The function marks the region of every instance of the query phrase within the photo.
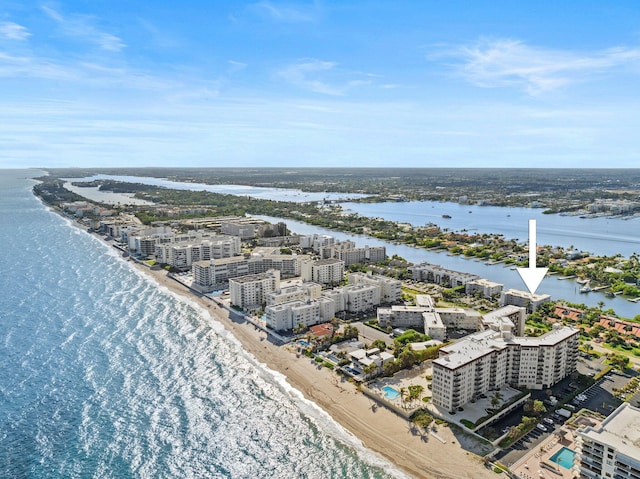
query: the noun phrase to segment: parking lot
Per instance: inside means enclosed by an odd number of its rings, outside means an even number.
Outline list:
[[[613,388],[621,388],[630,380],[631,376],[612,371],[581,393],[582,400],[577,398],[568,403],[577,411],[584,408],[607,416],[623,402],[613,396]],[[548,431],[542,431],[536,427],[518,441],[498,454],[496,458],[505,464],[514,464],[530,451],[535,448],[563,425],[566,419],[556,414],[556,416],[547,416],[554,424],[550,424],[542,418],[540,422]],[[559,399],[575,393],[575,386],[568,377],[553,387],[553,394]],[[505,431],[507,427],[519,424],[524,411],[520,408],[494,425],[498,431]],[[534,391],[531,398],[544,400],[549,398],[545,391]]]
[[[631,376],[612,371],[606,375],[583,393],[587,398],[582,401],[575,399],[573,403],[578,409],[585,408],[607,416],[623,402],[615,397],[614,398],[613,391],[614,388],[620,389],[630,380]]]
[[[606,367],[603,363],[606,357],[602,356],[597,358],[592,358],[585,353],[581,353],[578,359],[577,366],[577,371],[582,374],[588,376],[593,376],[598,373]]]

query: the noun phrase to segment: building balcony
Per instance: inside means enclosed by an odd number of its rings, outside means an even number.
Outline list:
[[[583,472],[589,472],[596,475],[595,477],[600,477],[602,470],[601,468],[593,467],[589,465],[582,463],[580,467],[582,473]]]
[[[588,457],[582,456],[581,461],[583,463],[596,466],[596,467],[602,467],[602,459],[595,457]]]

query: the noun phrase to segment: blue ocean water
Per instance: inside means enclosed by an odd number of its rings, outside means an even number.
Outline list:
[[[50,211],[31,194],[33,171],[0,170],[0,240],[4,246],[0,262],[0,478],[19,478],[381,478],[405,476],[387,462],[367,450],[326,415],[286,385],[281,376],[262,367],[222,326],[193,304],[178,298],[132,268],[110,247]]]

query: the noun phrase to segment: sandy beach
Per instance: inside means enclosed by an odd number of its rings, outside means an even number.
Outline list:
[[[266,338],[266,333],[246,322],[237,322],[229,318],[229,312],[211,300],[193,293],[188,288],[167,276],[164,270],[153,271],[142,265],[132,262],[138,268],[172,291],[196,301],[214,318],[223,324],[257,360],[286,376],[288,382],[308,399],[320,406],[335,420],[359,439],[368,448],[380,454],[412,476],[419,478],[439,479],[450,478],[475,478],[492,477],[496,474],[485,468],[479,456],[465,450],[459,442],[465,440],[464,436],[457,437],[449,427],[439,425],[436,433],[445,443],[430,435],[412,434],[410,423],[384,407],[376,406],[373,401],[357,390],[355,386],[328,369],[318,365],[304,356],[296,357],[295,353],[286,347],[276,346]]]

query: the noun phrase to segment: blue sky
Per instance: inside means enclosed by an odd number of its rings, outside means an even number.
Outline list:
[[[83,0],[50,2],[6,0],[0,1],[0,167],[133,166],[357,166],[439,167],[446,166],[526,167],[640,167],[640,4],[636,1],[377,1],[166,1]]]

